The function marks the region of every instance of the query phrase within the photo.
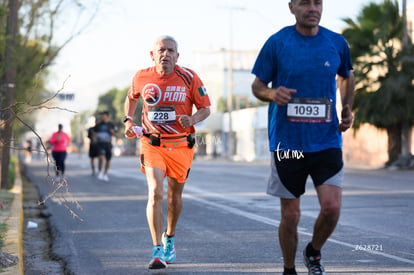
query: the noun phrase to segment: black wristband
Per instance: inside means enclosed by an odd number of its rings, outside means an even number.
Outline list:
[[[132,120],[134,119],[130,116],[126,115],[124,118],[123,123],[125,123],[129,120],[133,121]]]

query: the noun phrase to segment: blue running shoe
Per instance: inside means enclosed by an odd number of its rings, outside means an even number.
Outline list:
[[[153,249],[152,254],[152,258],[149,264],[149,269],[162,269],[167,267],[167,264],[165,260],[164,254],[164,250],[162,246],[154,246]]]
[[[176,258],[176,252],[174,244],[174,241],[175,237],[167,237],[166,233],[164,231],[162,238],[162,244],[163,242],[165,260],[168,264],[173,262]]]

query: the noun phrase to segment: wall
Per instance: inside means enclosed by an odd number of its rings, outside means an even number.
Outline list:
[[[239,161],[268,161],[270,156],[268,149],[267,122],[267,106],[244,109],[232,112],[232,129],[235,133],[236,139],[235,144],[236,152],[233,159]],[[377,129],[369,124],[365,124],[356,132],[353,130],[349,130],[343,134],[343,154],[345,163],[349,166],[372,168],[376,168],[383,167],[388,158],[387,147],[388,139],[385,131]],[[228,112],[223,117],[223,131],[228,133]],[[414,152],[414,135],[412,135],[411,152]],[[223,146],[225,147],[226,140],[223,140]]]

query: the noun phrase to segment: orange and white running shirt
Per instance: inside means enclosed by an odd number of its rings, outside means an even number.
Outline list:
[[[142,125],[147,133],[175,134],[184,133],[195,133],[194,127],[184,128],[178,121],[180,115],[186,115],[191,116],[193,111],[193,105],[198,109],[211,106],[211,104],[205,88],[202,82],[196,73],[189,69],[176,65],[173,73],[168,75],[159,75],[156,71],[155,67],[139,70],[135,75],[131,86],[128,92],[128,97],[133,100],[137,100],[141,96],[143,100],[142,121]]]

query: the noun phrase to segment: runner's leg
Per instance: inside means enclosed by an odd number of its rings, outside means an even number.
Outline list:
[[[105,164],[104,174],[106,175],[108,172],[110,165],[110,160],[108,159],[106,159]]]
[[[99,154],[98,161],[98,171],[101,172],[102,172],[103,163],[105,158],[105,155],[101,154],[100,156]]]
[[[65,172],[65,161],[67,156],[67,152],[62,152],[61,167],[61,172],[63,176]]]
[[[316,188],[320,205],[321,207],[320,213],[315,223],[314,227],[314,231],[312,241],[312,245],[315,250],[320,250],[326,241],[334,230],[339,219],[341,205],[342,189],[336,186],[326,184],[322,184]]]
[[[279,240],[284,260],[284,264],[286,268],[291,268],[295,267],[295,258],[298,242],[298,238],[297,227],[299,222],[300,216],[300,199],[285,199],[281,198],[281,219],[279,227]]]
[[[95,164],[94,157],[90,157],[91,171],[92,169],[92,175],[95,175]]]
[[[167,220],[167,229],[166,234],[169,236],[173,236],[175,233],[176,226],[183,206],[182,195],[184,187],[184,183],[179,183],[175,178],[168,177],[168,181],[167,204],[167,209],[168,213]]]
[[[147,219],[153,243],[153,245],[162,245],[163,220],[163,208],[162,210],[163,202],[163,184],[164,176],[165,172],[159,168],[155,168],[145,167],[145,171],[148,184],[148,199],[146,212],[147,214]]]

